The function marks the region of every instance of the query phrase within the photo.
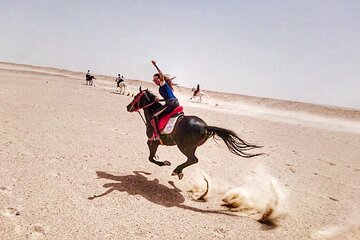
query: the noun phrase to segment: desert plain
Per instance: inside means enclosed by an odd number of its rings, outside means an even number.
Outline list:
[[[160,159],[171,161],[171,166],[160,167],[149,162],[144,123],[138,114],[126,112],[126,106],[133,100],[131,96],[116,94],[115,76],[96,75],[95,86],[85,86],[85,73],[46,67],[0,62],[0,240],[27,239],[293,239],[360,239],[360,110],[340,108],[210,91],[206,91],[209,96],[200,103],[190,99],[192,93],[189,88],[177,87],[175,93],[184,107],[185,114],[199,116],[210,125],[230,129],[248,142],[263,146],[259,151],[265,154],[249,159],[239,157],[230,153],[222,141],[211,138],[197,150],[198,163],[185,169],[183,180],[171,175],[174,168],[185,161],[185,156],[175,147],[160,146],[157,153]],[[258,223],[259,214],[225,208],[222,199],[227,191],[238,188],[246,189],[253,199],[260,202],[273,201],[270,182],[276,182],[277,207],[281,208],[281,217],[273,224]],[[136,94],[139,87],[148,88],[158,94],[155,86],[149,81],[126,79],[130,92]],[[209,183],[209,191],[204,202],[195,197],[206,189],[205,175]]]

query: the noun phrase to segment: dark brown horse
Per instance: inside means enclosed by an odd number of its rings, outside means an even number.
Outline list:
[[[196,149],[204,143],[211,137],[217,135],[224,141],[230,152],[239,156],[247,158],[258,156],[262,154],[262,153],[253,154],[245,152],[262,146],[259,146],[247,143],[230,130],[212,126],[208,126],[202,119],[196,116],[187,116],[183,115],[178,118],[173,130],[170,134],[164,135],[160,135],[162,144],[168,146],[177,145],[182,153],[187,156],[187,161],[174,169],[172,175],[177,175],[180,180],[183,176],[183,169],[198,162],[198,159],[195,154]],[[136,95],[131,103],[127,107],[127,111],[132,112],[136,112],[143,109],[146,121],[146,132],[149,139],[153,135],[153,129],[150,123],[152,116],[161,105],[161,104],[154,94],[147,90],[141,90],[140,86],[140,92]],[[160,166],[169,166],[171,162],[165,161],[158,161],[155,157],[157,149],[160,144],[160,141],[152,141],[148,140],[147,144],[150,150],[149,161]]]

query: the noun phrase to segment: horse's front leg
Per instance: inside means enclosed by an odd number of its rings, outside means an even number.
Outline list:
[[[159,145],[159,141],[152,141],[148,140],[147,142],[148,148],[149,146],[150,154],[148,160],[153,163],[154,163],[159,166],[169,166],[172,164],[168,161],[157,161],[155,157],[156,152]]]

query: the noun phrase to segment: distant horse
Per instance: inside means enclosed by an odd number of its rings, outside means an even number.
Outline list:
[[[160,141],[158,140],[153,141],[149,140],[147,142],[150,152],[148,159],[149,161],[158,165],[159,166],[167,166],[171,165],[169,161],[158,161],[154,158],[158,147],[160,144],[168,146],[177,145],[182,153],[187,156],[187,161],[174,169],[172,175],[177,175],[180,180],[183,176],[183,169],[198,162],[198,158],[195,156],[195,152],[198,146],[200,146],[207,141],[207,139],[216,135],[220,137],[224,141],[230,152],[239,156],[247,158],[258,156],[263,153],[252,154],[245,151],[261,147],[259,146],[247,143],[230,130],[212,126],[208,126],[203,120],[196,116],[186,116],[181,114],[177,119],[173,129],[170,133],[160,135]],[[127,111],[132,112],[136,112],[143,109],[146,121],[146,133],[149,139],[153,134],[153,129],[150,122],[153,115],[161,105],[155,95],[148,90],[141,90],[140,86],[140,92],[136,95],[131,103],[127,107]]]
[[[86,85],[94,86],[93,85],[93,79],[97,79],[93,76],[91,75],[88,76],[87,74],[86,79]]]
[[[200,99],[196,100],[201,103],[202,101],[202,97],[204,96],[208,98],[210,97],[207,94],[200,90],[196,88],[192,88],[191,90],[193,93],[193,95],[190,99],[190,100],[194,99],[198,97]]]
[[[119,84],[118,82],[117,91],[117,92],[124,95],[127,90],[128,92],[128,88],[125,82],[120,82]]]
[[[124,82],[120,82],[118,85],[117,89],[117,93],[124,95],[130,96],[134,96],[133,92],[132,94],[128,87],[126,83]]]

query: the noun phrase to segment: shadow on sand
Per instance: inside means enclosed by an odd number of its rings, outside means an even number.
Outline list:
[[[101,194],[92,196],[87,199],[91,200],[108,195],[109,194],[114,191],[126,192],[130,195],[139,195],[143,197],[149,201],[153,203],[161,205],[165,207],[178,207],[184,209],[202,213],[207,213],[220,214],[235,217],[239,217],[237,215],[220,210],[207,210],[196,208],[181,204],[185,202],[185,199],[181,193],[182,191],[178,188],[175,185],[172,181],[167,182],[174,188],[170,188],[164,185],[160,184],[158,179],[150,180],[147,179],[146,175],[152,175],[146,172],[140,171],[134,171],[135,175],[117,176],[101,171],[96,171],[98,178],[109,179],[117,182],[107,183],[102,186],[108,190]]]
[[[171,207],[179,205],[185,201],[184,197],[179,193],[182,191],[174,186],[173,181],[168,183],[175,188],[171,189],[164,185],[160,184],[158,179],[148,180],[145,175],[150,175],[150,173],[139,171],[134,171],[135,175],[117,176],[101,171],[96,171],[98,178],[107,179],[117,181],[112,183],[107,183],[103,185],[104,188],[108,188],[108,190],[102,194],[87,198],[90,200],[100,197],[102,197],[114,191],[126,192],[130,195],[139,195],[143,197],[149,201],[166,207]]]

